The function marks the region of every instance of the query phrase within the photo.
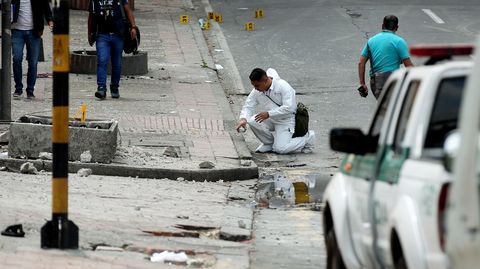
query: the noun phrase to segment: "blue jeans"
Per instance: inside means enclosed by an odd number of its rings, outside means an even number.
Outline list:
[[[32,30],[20,30],[12,29],[12,43],[13,65],[13,69],[15,85],[15,92],[19,93],[23,93],[22,74],[22,68],[23,54],[24,46],[26,46],[28,66],[27,79],[27,87],[26,89],[27,93],[33,93],[36,81],[37,75],[37,68],[38,60],[40,52],[40,38],[34,34]]]
[[[111,89],[118,89],[120,80],[122,64],[123,38],[116,34],[107,34],[99,33],[96,40],[97,60],[97,86],[106,88],[107,72],[107,68],[110,58],[112,64],[111,81],[110,85]]]

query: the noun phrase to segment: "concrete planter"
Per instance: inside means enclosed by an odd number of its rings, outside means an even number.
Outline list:
[[[70,7],[71,9],[84,10],[88,10],[89,0],[70,0]],[[132,10],[134,10],[135,0],[129,0],[129,4]]]
[[[91,162],[106,163],[110,163],[116,152],[118,128],[118,123],[112,120],[110,121],[90,120],[84,123],[77,121],[71,121],[69,128],[69,161],[79,161],[82,153],[89,150],[92,157]],[[8,151],[9,156],[13,158],[38,158],[41,152],[52,152],[51,129],[51,117],[29,116],[23,116],[16,122],[11,123],[10,128],[10,137]]]
[[[70,73],[87,74],[96,74],[97,64],[97,58],[96,51],[87,50],[83,51],[74,51],[70,53]],[[143,75],[148,73],[148,56],[147,52],[140,51],[135,55],[130,54],[122,56],[122,75]],[[111,65],[109,62],[108,69],[108,74],[111,74]]]

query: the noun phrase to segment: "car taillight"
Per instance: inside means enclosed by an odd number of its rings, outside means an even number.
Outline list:
[[[437,222],[438,226],[439,240],[440,246],[443,251],[445,250],[445,246],[446,218],[445,220],[446,214],[447,198],[450,185],[450,183],[447,183],[442,186],[439,197],[438,203],[438,207]]]

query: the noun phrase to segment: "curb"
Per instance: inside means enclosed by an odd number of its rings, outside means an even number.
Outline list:
[[[199,169],[187,170],[132,166],[109,164],[69,162],[68,173],[74,173],[83,168],[91,169],[93,175],[130,177],[159,179],[166,178],[174,180],[182,176],[187,181],[220,181],[218,180],[229,181],[246,180],[258,178],[258,168],[254,163],[249,167],[242,167],[222,169]],[[52,172],[52,161],[44,160],[38,160],[18,159],[8,158],[6,159],[0,159],[0,166],[6,167],[11,171],[18,171],[23,163],[29,162],[33,164],[39,171],[43,170],[48,172]]]

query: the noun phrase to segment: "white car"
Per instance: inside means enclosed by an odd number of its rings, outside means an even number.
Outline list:
[[[457,128],[458,113],[462,99],[465,80],[474,65],[471,61],[454,61],[440,64],[401,69],[393,73],[386,83],[368,134],[364,134],[358,129],[332,129],[330,135],[330,143],[333,150],[348,153],[341,164],[339,172],[335,174],[325,190],[324,230],[327,249],[327,268],[411,268],[415,269],[430,268],[448,268],[449,262],[444,250],[444,214],[446,206],[446,196],[452,176],[445,169],[443,163],[443,143],[449,132]],[[465,54],[472,51],[472,47],[457,47],[411,48],[412,55],[432,53],[441,59],[447,53]]]
[[[469,77],[465,91],[465,97],[462,106],[459,132],[451,135],[454,139],[458,134],[458,144],[449,149],[450,136],[445,146],[447,151],[453,151],[453,183],[448,197],[447,220],[447,252],[451,260],[452,268],[478,268],[480,264],[480,187],[479,183],[480,177],[480,80],[480,51],[476,51],[476,62],[472,72],[472,76]],[[480,49],[480,38],[476,47]],[[447,169],[449,166],[447,161]]]

